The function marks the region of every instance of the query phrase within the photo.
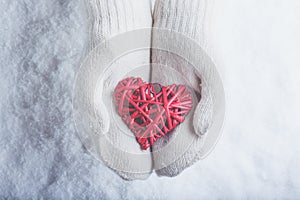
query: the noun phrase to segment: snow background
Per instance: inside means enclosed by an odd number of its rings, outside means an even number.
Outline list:
[[[213,42],[216,48],[215,59],[223,80],[226,96],[226,118],[222,138],[210,156],[194,165],[175,178],[158,177],[153,173],[148,180],[128,182],[121,179],[113,172],[101,164],[86,152],[75,132],[72,116],[72,89],[76,71],[83,54],[83,48],[87,38],[81,0],[20,0],[16,1],[0,0],[0,114],[0,198],[48,198],[67,199],[72,198],[109,199],[169,199],[262,198],[279,198],[300,199],[300,79],[300,62],[299,58],[300,48],[300,0],[263,0],[259,1],[233,0],[216,0],[216,18],[214,28]]]

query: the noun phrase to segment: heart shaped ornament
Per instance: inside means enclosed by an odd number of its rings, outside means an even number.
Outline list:
[[[192,95],[185,85],[178,85],[162,86],[156,83],[148,84],[140,78],[129,77],[119,82],[114,92],[114,94],[117,106],[118,112],[122,119],[127,125],[130,130],[135,134],[138,142],[143,150],[146,150],[154,144],[157,140],[165,135],[182,123],[192,108]]]

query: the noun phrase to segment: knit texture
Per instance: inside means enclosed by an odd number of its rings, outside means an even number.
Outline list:
[[[176,161],[166,167],[160,168],[163,165],[157,165],[157,174],[164,176],[175,176],[201,158],[201,155],[203,155],[202,148],[205,142],[205,134],[209,128],[212,120],[213,102],[212,96],[206,84],[203,84],[204,78],[209,79],[209,83],[213,77],[208,72],[208,76],[204,77],[196,73],[197,69],[197,66],[190,66],[187,59],[187,61],[180,58],[176,55],[169,52],[153,49],[152,52],[152,63],[157,63],[161,65],[171,67],[175,70],[184,75],[185,79],[189,80],[191,86],[195,91],[198,97],[198,102],[201,98],[200,102],[197,106],[193,118],[191,118],[192,122],[185,122],[194,124],[194,130],[186,129],[182,129],[179,134],[184,134],[193,140],[192,144],[188,147],[183,147],[179,144],[171,144],[182,148],[183,154],[178,158],[173,158]],[[154,27],[162,29],[167,29],[182,34],[186,37],[193,40],[204,49],[208,47],[208,43],[206,35],[209,31],[210,9],[211,2],[204,0],[193,1],[189,0],[158,0],[156,3],[153,17],[154,19]],[[161,67],[152,67],[152,80],[155,82],[162,82],[174,79],[174,77],[170,75],[170,72]],[[165,155],[172,155],[172,152],[166,152],[154,154],[154,160],[158,163],[163,163]],[[159,35],[154,31],[152,36],[154,45],[158,43],[167,42],[165,38]],[[184,48],[185,44],[185,40],[180,39],[180,41],[172,38],[170,43],[171,47],[175,43],[180,48]],[[155,149],[160,149],[163,144],[168,143],[171,138],[164,138],[158,144],[157,142]],[[192,47],[186,49],[190,54],[194,54],[194,49]],[[204,71],[208,71],[211,69],[204,69]]]
[[[137,29],[151,26],[152,22],[151,13],[151,5],[149,1],[131,0],[86,0],[86,10],[88,15],[89,31],[88,51],[93,50],[101,42],[121,33]],[[135,164],[133,163],[143,162],[138,160],[133,160],[130,156],[126,157],[127,153],[121,154],[117,154],[113,152],[109,152],[104,148],[102,143],[102,148],[97,148],[100,150],[99,154],[102,155],[101,160],[109,167],[114,168],[114,165],[126,165],[126,163]],[[144,179],[148,177],[151,172],[147,173],[142,173],[138,172],[134,173],[125,172],[121,170],[114,169],[121,177],[128,180],[139,179]],[[98,112],[102,127],[100,132],[105,132],[109,131],[110,121],[108,114],[103,109],[103,112]],[[150,52],[142,55],[142,58],[137,58],[148,62],[150,57]],[[118,143],[121,138],[115,138],[116,141],[110,141],[113,143]],[[113,133],[108,133],[112,135],[111,139],[114,140]],[[152,162],[147,164],[151,166]]]
[[[124,0],[120,1],[116,0],[85,0],[86,4],[86,10],[88,15],[89,27],[90,38],[89,39],[89,45],[91,49],[98,45],[102,40],[108,39],[118,34],[129,31],[137,29],[151,26],[152,21],[151,14],[151,3],[147,1],[131,0]]]

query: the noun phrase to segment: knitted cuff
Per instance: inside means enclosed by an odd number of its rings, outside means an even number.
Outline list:
[[[109,38],[120,33],[146,27],[150,27],[152,23],[151,12],[150,4],[144,2],[139,0],[85,0],[86,4],[86,8],[88,16],[89,30],[89,43],[90,48],[94,48],[101,40]]]
[[[205,45],[206,37],[210,30],[210,23],[212,20],[210,15],[212,8],[212,0],[157,0],[154,11],[154,27],[162,28],[172,30],[183,34],[197,41],[201,46]]]

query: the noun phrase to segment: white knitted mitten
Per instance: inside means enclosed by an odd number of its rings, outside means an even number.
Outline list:
[[[171,84],[172,82],[176,84],[184,82],[183,80],[187,81],[193,89],[197,97],[195,102],[196,106],[195,113],[190,113],[193,117],[188,118],[176,131],[183,139],[172,141],[173,136],[163,138],[155,143],[153,158],[155,162],[156,171],[158,175],[167,176],[175,176],[201,158],[207,153],[202,151],[209,151],[211,147],[204,149],[206,133],[210,126],[212,121],[213,105],[213,98],[206,84],[203,83],[204,79],[211,80],[213,77],[207,73],[206,75],[197,73],[197,66],[190,66],[188,58],[185,60],[172,53],[156,49],[152,49],[152,62],[160,65],[167,66],[182,75],[181,79],[176,76],[176,74],[171,72],[164,67],[157,67],[153,66],[152,71],[152,82],[156,82],[166,84]],[[189,49],[185,47],[189,41],[193,40],[204,49],[207,47],[207,39],[206,34],[208,33],[210,8],[212,2],[207,0],[157,0],[153,16],[154,20],[154,27],[161,29],[167,29],[171,32],[179,33],[187,37],[187,41],[183,37],[168,39],[171,36],[163,36],[163,31],[153,31],[152,42],[153,46],[160,46],[159,43],[169,43],[165,46],[177,46],[178,51],[187,51],[186,54],[191,55],[195,54],[195,50],[191,45]],[[170,142],[170,148],[161,148]],[[185,140],[191,141],[186,145],[182,145]],[[201,95],[201,101],[199,101]],[[193,125],[194,129],[191,128]]]
[[[93,50],[101,42],[121,33],[145,27],[151,27],[152,23],[151,8],[151,3],[147,0],[85,0],[86,8],[88,16],[89,30],[89,50]],[[109,142],[100,138],[103,136],[88,136],[91,137],[95,137],[95,139],[89,139],[86,143],[90,146],[86,147],[93,149],[104,163],[118,173],[122,178],[130,180],[135,179],[146,179],[152,171],[152,164],[150,152],[148,152],[149,156],[149,160],[139,160],[138,156],[131,156],[139,153],[140,149],[134,137],[129,138],[125,135],[117,135],[116,130],[111,122],[111,117],[104,108],[102,111],[98,113],[98,119],[100,123],[99,133],[103,134],[107,133],[110,138]],[[144,166],[149,166],[149,171],[140,172],[133,169],[136,164],[143,162]],[[137,59],[148,63],[150,59],[150,50],[149,53],[141,53]],[[115,149],[113,146],[117,147],[122,145],[130,151],[133,152],[132,155],[127,154],[125,150]],[[125,170],[125,168],[134,170],[133,171]],[[102,87],[106,87],[104,83]],[[87,72],[82,71],[87,74],[89,73]],[[112,109],[107,107],[106,107],[106,109]]]

